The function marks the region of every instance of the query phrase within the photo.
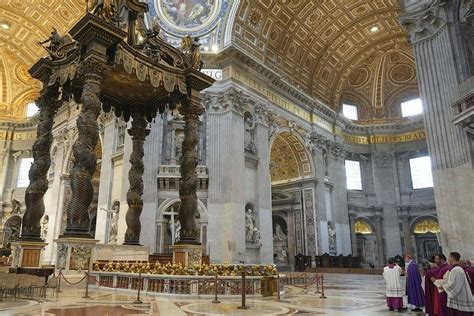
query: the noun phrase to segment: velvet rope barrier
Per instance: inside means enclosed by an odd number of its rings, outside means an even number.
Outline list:
[[[75,283],[73,282],[68,281],[64,275],[63,276],[62,272],[60,272],[60,277],[62,277],[66,283],[70,284],[71,285],[76,285],[82,282],[88,275],[87,273],[80,281],[79,281]]]

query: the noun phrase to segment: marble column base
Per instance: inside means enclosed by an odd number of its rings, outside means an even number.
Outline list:
[[[56,268],[64,270],[65,272],[74,271],[87,271],[92,265],[91,257],[93,256],[94,248],[99,241],[85,238],[70,238],[66,237],[54,240],[57,244],[57,253]]]
[[[12,255],[13,259],[12,263],[12,267],[17,268],[40,268],[42,260],[42,255],[44,248],[47,244],[43,242],[25,241],[17,241],[11,243]]]
[[[189,267],[200,266],[202,263],[202,256],[203,252],[202,245],[176,244],[173,247],[173,263],[180,263],[185,266]]]

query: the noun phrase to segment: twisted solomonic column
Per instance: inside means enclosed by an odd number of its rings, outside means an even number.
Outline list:
[[[181,200],[178,217],[181,227],[179,239],[178,243],[183,244],[199,244],[198,233],[195,217],[198,206],[196,191],[197,189],[198,179],[196,169],[198,162],[197,146],[198,140],[198,132],[199,116],[204,113],[204,109],[197,98],[193,98],[190,100],[184,100],[179,108],[180,113],[184,116],[185,125],[184,128],[184,138],[182,146],[181,171],[181,176],[179,192]]]
[[[72,194],[71,199],[67,206],[67,223],[64,237],[92,238],[89,231],[89,215],[88,210],[93,198],[93,186],[91,180],[96,168],[97,159],[95,151],[99,135],[99,130],[97,120],[100,113],[101,103],[99,99],[99,95],[101,90],[100,85],[104,78],[103,69],[103,64],[90,59],[82,64],[82,74],[84,79],[81,99],[82,109],[77,119],[78,137],[73,146],[74,165],[70,177],[71,188]]]
[[[53,141],[52,130],[54,120],[54,116],[61,103],[58,99],[59,94],[57,86],[48,86],[46,82],[40,96],[36,103],[39,109],[39,120],[37,128],[37,137],[33,146],[33,156],[34,160],[29,171],[29,178],[30,182],[26,190],[25,195],[26,211],[23,217],[23,222],[21,236],[21,240],[34,241],[41,241],[41,228],[40,221],[45,211],[44,201],[43,198],[48,188],[48,184],[47,173],[50,167],[51,163],[50,149]]]
[[[132,113],[132,126],[128,132],[132,139],[133,148],[130,158],[131,167],[129,171],[129,179],[130,187],[127,193],[128,210],[126,214],[126,221],[127,227],[124,244],[127,245],[139,245],[141,228],[140,217],[143,207],[143,203],[142,196],[144,187],[143,182],[144,165],[143,161],[144,151],[144,144],[146,137],[150,132],[147,128],[147,123],[143,113],[138,113],[134,115]]]

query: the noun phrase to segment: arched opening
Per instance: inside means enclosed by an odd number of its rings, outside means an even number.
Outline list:
[[[272,142],[270,154],[270,168],[272,188],[272,202],[273,252],[274,263],[281,269],[290,269],[295,267],[295,256],[299,254],[306,255],[316,255],[316,245],[315,226],[317,222],[314,216],[314,191],[311,184],[308,180],[314,177],[311,155],[307,150],[299,135],[288,130],[276,135]]]
[[[432,217],[423,217],[415,219],[412,225],[412,230],[415,247],[415,252],[418,262],[429,259],[436,254],[441,252],[440,242],[439,244],[440,229],[437,218]]]
[[[156,247],[157,253],[166,254],[172,254],[173,250],[172,247],[179,239],[179,232],[181,228],[178,218],[178,212],[181,201],[178,199],[171,199],[163,203],[158,210],[157,223]],[[195,216],[197,225],[198,225],[199,234],[198,238],[203,246],[206,255],[208,254],[207,237],[207,228],[208,222],[207,211],[203,203],[198,199],[198,208]]]
[[[378,250],[377,240],[374,227],[370,221],[366,219],[360,218],[355,221],[353,230],[355,230],[357,246],[357,256],[360,258],[362,265],[369,266],[373,266],[379,262],[378,253],[377,248]]]
[[[20,216],[16,215],[11,217],[11,218],[7,220],[4,226],[3,241],[3,248],[7,250],[9,253],[11,250],[11,245],[10,247],[11,242],[16,241],[18,240],[20,235],[21,229],[22,220]]]

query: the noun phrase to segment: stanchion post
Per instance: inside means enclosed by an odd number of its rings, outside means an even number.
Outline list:
[[[304,293],[307,293],[307,277],[305,274],[304,279]]]
[[[324,299],[328,298],[325,296],[324,289],[324,276],[325,275],[321,274],[321,294],[320,298]]]
[[[215,286],[214,292],[215,290],[214,301],[213,299],[212,303],[217,304],[221,302],[218,299],[218,275],[216,271],[215,276],[215,284],[214,288]]]
[[[86,298],[84,299],[90,298],[89,293],[89,287],[90,267],[89,267],[87,272],[86,273],[86,283],[85,296],[84,294],[83,298]]]
[[[317,274],[316,275],[316,293],[321,293],[320,288],[321,276]]]
[[[61,291],[60,286],[61,288],[61,283],[62,269],[59,270],[58,278],[57,291],[55,292],[60,293]]]
[[[280,276],[278,272],[277,274],[277,300],[275,301],[279,302],[281,301],[280,286]]]
[[[241,288],[242,292],[242,301],[241,306],[238,307],[238,309],[249,309],[248,305],[247,307],[246,304],[246,271],[245,269],[242,273],[242,284]]]
[[[139,277],[138,284],[138,289],[137,298],[135,302],[133,303],[136,304],[141,304],[143,303],[140,299],[141,283],[142,285],[141,280],[141,271],[139,271],[139,274],[138,279]]]

